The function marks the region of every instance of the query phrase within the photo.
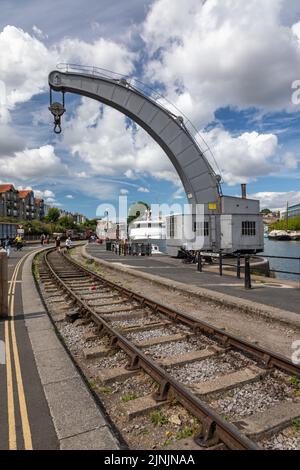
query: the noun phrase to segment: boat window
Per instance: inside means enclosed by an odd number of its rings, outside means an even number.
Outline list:
[[[242,236],[256,236],[256,222],[249,221],[246,221],[242,222]]]
[[[148,228],[151,228],[151,223],[148,223]]]

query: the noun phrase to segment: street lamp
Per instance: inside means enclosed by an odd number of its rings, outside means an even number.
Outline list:
[[[109,213],[107,209],[106,210],[104,214],[104,217],[105,215],[107,219],[106,222],[106,228],[105,230],[107,235],[108,231],[109,219],[108,220],[109,214]]]

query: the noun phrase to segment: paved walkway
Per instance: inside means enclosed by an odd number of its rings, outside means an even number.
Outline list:
[[[33,253],[38,248],[26,248],[20,253],[12,252],[9,264],[10,291],[9,296],[9,318],[0,321],[0,341],[5,342],[5,361],[0,361],[0,450],[24,450],[87,449],[118,449],[118,444],[93,398],[58,338],[40,300],[31,272]]]
[[[285,282],[279,283],[272,282],[272,279],[266,280],[266,284],[253,282],[253,289],[249,291],[244,289],[244,280],[239,280],[233,276],[224,274],[222,277],[215,273],[205,272],[205,267],[203,273],[198,273],[196,265],[191,265],[183,264],[181,260],[174,259],[164,255],[156,255],[151,257],[119,256],[105,250],[103,246],[94,244],[89,244],[86,248],[88,254],[113,263],[118,263],[138,270],[147,273],[187,284],[205,288],[214,291],[259,303],[300,314],[300,289],[292,286]]]

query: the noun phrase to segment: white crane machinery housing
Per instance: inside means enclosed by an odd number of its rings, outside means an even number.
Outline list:
[[[260,209],[259,201],[236,197],[223,196],[220,184],[221,178],[214,171],[194,137],[188,129],[185,121],[181,116],[177,116],[163,106],[160,98],[154,99],[153,94],[148,95],[145,90],[120,75],[109,73],[100,69],[65,65],[64,71],[58,70],[52,71],[49,75],[50,94],[52,90],[64,93],[73,93],[94,99],[119,111],[130,118],[141,127],[157,142],[167,155],[175,168],[181,180],[191,207],[193,220],[196,220],[196,209],[197,205],[204,207],[203,221],[199,223],[193,223],[193,239],[186,240],[181,237],[181,229],[185,216],[175,215],[167,218],[167,248],[170,255],[177,256],[179,249],[183,247],[188,250],[217,251],[222,250],[226,253],[244,252],[248,253],[259,252],[263,250],[263,225]]]

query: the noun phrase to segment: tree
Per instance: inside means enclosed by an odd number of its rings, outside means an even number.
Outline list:
[[[45,218],[46,221],[50,223],[56,223],[58,220],[60,216],[60,212],[59,209],[55,208],[50,208],[46,217]]]
[[[267,209],[263,209],[261,212],[262,215],[268,215],[272,213],[272,211],[271,210],[266,208]]]
[[[68,216],[64,216],[59,219],[59,225],[65,229],[74,229],[76,225],[72,217]]]

